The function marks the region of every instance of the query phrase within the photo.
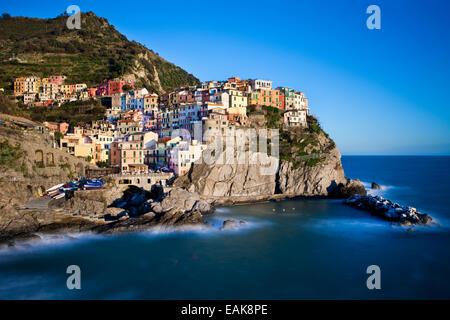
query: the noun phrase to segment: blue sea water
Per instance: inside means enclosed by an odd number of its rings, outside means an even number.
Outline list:
[[[62,240],[49,237],[43,242],[32,243],[28,248],[0,250],[0,299],[7,299],[427,299],[450,299],[450,251],[450,198],[448,194],[450,157],[416,157],[348,156],[342,158],[346,175],[369,184],[374,181],[383,186],[382,195],[401,204],[410,205],[433,216],[441,224],[429,227],[416,227],[412,232],[403,227],[393,226],[366,213],[344,205],[338,200],[292,200],[219,208],[217,213],[208,218],[214,226],[208,230],[193,229],[180,232],[153,230],[144,233],[110,236],[76,235],[77,240]],[[81,290],[68,290],[66,286],[66,267],[77,264],[81,269]],[[366,267],[377,264],[381,270],[381,290],[368,290]],[[218,231],[221,221],[229,218],[246,220],[248,223],[237,231]]]

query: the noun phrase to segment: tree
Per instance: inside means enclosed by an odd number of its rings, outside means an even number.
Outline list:
[[[110,166],[109,161],[107,160],[103,161],[100,161],[96,163],[99,168],[109,168]]]
[[[130,85],[126,84],[122,87],[122,90],[125,92],[131,91],[133,89]]]
[[[59,146],[60,146],[61,143],[60,142],[64,137],[64,136],[61,132],[57,131],[55,131],[54,134],[54,136]]]

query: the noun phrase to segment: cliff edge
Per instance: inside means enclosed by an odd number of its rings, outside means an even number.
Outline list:
[[[234,163],[214,164],[207,164],[203,162],[192,166],[188,174],[177,179],[174,184],[200,194],[203,198],[221,203],[232,202],[250,202],[259,200],[278,199],[289,197],[322,197],[345,198],[354,194],[365,195],[366,191],[360,181],[347,179],[345,175],[341,160],[341,155],[332,139],[321,128],[316,118],[308,115],[308,128],[287,128],[282,125],[282,115],[278,109],[267,107],[251,107],[248,115],[250,128],[257,130],[266,128],[279,130],[279,157],[275,159],[277,168],[271,174],[267,174],[260,164],[252,164],[250,160],[243,164]],[[240,151],[235,150],[237,158]]]

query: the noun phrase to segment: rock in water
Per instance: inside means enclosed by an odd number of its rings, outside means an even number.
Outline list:
[[[188,191],[182,188],[178,187],[173,187],[162,200],[161,202],[156,202],[151,204],[152,210],[157,213],[162,213],[170,211],[172,209],[177,208],[187,212],[198,210],[202,214],[208,214],[214,212],[214,208],[207,202],[201,199],[198,193]]]
[[[238,228],[238,222],[234,220],[226,220],[223,222],[223,226],[219,229],[222,231],[229,230],[234,230]]]
[[[394,203],[380,196],[374,196],[368,195],[364,196],[354,195],[344,201],[344,203],[358,209],[369,211],[371,214],[392,222],[398,222],[399,225],[407,226],[412,225],[429,225],[434,220],[427,214],[418,212],[415,208],[402,206],[396,203]]]
[[[382,189],[381,186],[374,182],[372,182],[371,187],[371,189],[378,190]]]

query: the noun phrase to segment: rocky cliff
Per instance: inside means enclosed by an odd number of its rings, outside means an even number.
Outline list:
[[[251,127],[257,130],[266,127],[279,129],[279,159],[274,159],[278,167],[270,174],[266,174],[261,165],[248,161],[244,164],[231,163],[227,164],[215,164],[209,165],[204,162],[198,164],[194,164],[188,174],[179,178],[175,182],[175,186],[182,186],[192,192],[198,192],[203,198],[220,202],[248,202],[276,198],[304,196],[309,197],[336,197],[343,198],[355,194],[366,194],[365,190],[361,182],[347,179],[341,162],[341,156],[335,144],[321,128],[315,118],[309,117],[308,121],[309,127],[302,129],[284,128],[281,123],[281,115],[274,109],[264,107],[256,109],[250,108],[249,118]],[[239,157],[240,151],[235,150],[235,157]]]

